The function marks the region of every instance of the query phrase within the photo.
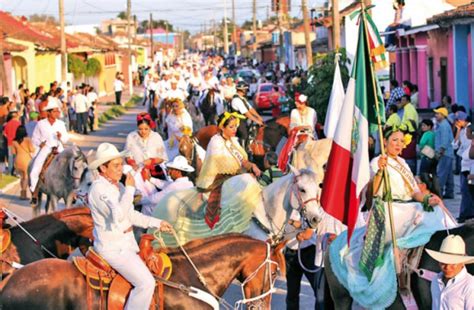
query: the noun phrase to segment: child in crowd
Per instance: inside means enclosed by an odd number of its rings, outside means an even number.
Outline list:
[[[278,179],[283,176],[283,172],[279,169],[277,165],[278,163],[278,155],[274,152],[270,151],[266,153],[265,152],[264,160],[264,164],[265,170],[262,174],[259,181],[261,185],[266,186],[274,182]]]
[[[395,104],[391,104],[388,108],[388,118],[385,125],[385,128],[392,127],[399,127],[401,123],[401,120],[397,112],[398,112],[398,109],[396,105]]]

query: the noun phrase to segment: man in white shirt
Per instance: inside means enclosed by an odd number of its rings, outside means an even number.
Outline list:
[[[134,210],[133,202],[135,189],[133,175],[127,174],[125,186],[118,182],[122,178],[123,164],[123,158],[127,152],[119,152],[112,144],[103,143],[98,146],[95,160],[88,166],[92,170],[97,169],[100,176],[92,184],[88,197],[91,214],[94,224],[93,234],[94,238],[94,250],[100,255],[133,286],[125,306],[124,310],[149,309],[155,289],[155,279],[143,261],[138,254],[139,249],[133,233],[133,226],[138,226],[144,228],[156,228],[164,232],[172,232],[172,226],[168,223],[152,217],[146,216]]]
[[[82,133],[86,135],[88,134],[87,129],[88,112],[91,105],[90,104],[87,97],[84,94],[84,87],[85,86],[81,85],[78,92],[74,97],[72,105],[74,109],[77,116],[77,127],[78,133]]]
[[[192,183],[187,176],[188,173],[194,172],[194,168],[188,164],[187,159],[180,155],[179,155],[174,158],[172,162],[165,163],[167,168],[169,177],[174,181],[172,182],[165,182],[154,178],[150,178],[149,173],[147,176],[148,180],[155,185],[161,189],[161,191],[150,195],[142,199],[143,207],[142,212],[147,215],[152,215],[155,207],[160,201],[164,197],[170,193],[178,190],[189,189],[194,187],[193,181]]]
[[[244,82],[239,82],[236,87],[237,92],[234,96],[231,102],[230,107],[231,112],[237,112],[243,115],[248,119],[256,123],[262,127],[264,123],[263,120],[256,110],[250,105],[245,97],[248,87]],[[240,142],[244,148],[248,137],[248,130],[246,121],[241,121],[239,127],[237,131],[237,136]]]
[[[70,139],[64,122],[59,120],[60,114],[60,109],[55,100],[48,100],[48,103],[44,110],[47,114],[47,118],[39,121],[34,130],[32,137],[32,142],[37,150],[33,161],[33,165],[30,174],[30,189],[33,194],[31,204],[36,205],[37,203],[37,185],[44,162],[53,149],[56,148],[58,153],[62,152],[64,149],[64,144]]]
[[[438,275],[431,283],[432,307],[433,310],[461,310],[474,309],[474,276],[468,273],[464,264],[474,263],[474,256],[467,256],[464,240],[459,235],[448,235],[443,241],[439,251],[426,249],[427,253],[435,260],[439,262],[440,267],[442,271]]]
[[[174,78],[173,77],[170,81],[170,85],[171,85],[170,89],[166,92],[164,93],[163,98],[164,99],[168,99],[177,98],[184,102],[185,101],[187,97],[187,93],[186,91],[179,88],[178,89],[178,85],[179,81]]]
[[[122,93],[124,86],[124,84],[122,76],[120,72],[118,72],[117,71],[116,76],[114,83],[114,89],[115,93],[116,105],[121,105],[121,99]]]

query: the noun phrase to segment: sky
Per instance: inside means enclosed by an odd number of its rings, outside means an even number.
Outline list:
[[[139,21],[149,18],[149,13],[153,14],[153,19],[166,19],[176,27],[188,30],[194,33],[200,31],[204,23],[210,24],[211,19],[220,20],[224,15],[224,0],[132,0],[132,14],[136,15]],[[99,24],[101,20],[115,17],[121,11],[125,11],[127,0],[64,0],[66,25]],[[0,10],[6,11],[16,15],[48,14],[58,17],[58,0],[0,0]],[[252,19],[252,0],[235,0],[237,24]],[[267,10],[271,4],[271,0],[257,0],[257,19],[267,19]],[[301,5],[301,0],[292,0],[292,9],[290,15],[302,18]],[[309,8],[319,5],[325,0],[307,0]],[[228,18],[232,18],[231,11],[232,0],[227,0]]]

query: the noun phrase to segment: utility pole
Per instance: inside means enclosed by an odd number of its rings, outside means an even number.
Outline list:
[[[224,0],[224,26],[223,30],[224,48],[224,54],[227,55],[229,54],[228,37],[227,17],[227,0]]]
[[[60,42],[61,64],[61,83],[65,83],[61,87],[64,87],[67,85],[67,65],[66,44],[65,29],[64,8],[64,0],[59,0],[59,10],[60,32]]]
[[[257,47],[257,24],[256,15],[257,11],[256,6],[256,0],[253,0],[253,6],[252,10],[253,14],[253,23],[252,27],[253,33],[253,40],[254,40],[253,45],[253,49],[254,55],[253,55],[255,58],[255,54]]]
[[[284,40],[282,24],[282,13],[281,2],[280,0],[276,0],[277,2],[276,6],[277,21],[279,32],[279,50],[280,48],[279,57],[279,63],[284,65],[285,61],[285,57]]]
[[[307,59],[307,65],[308,69],[313,64],[312,55],[312,50],[310,36],[310,29],[308,12],[307,7],[307,0],[302,0],[303,21],[304,25],[304,32],[306,49]]]
[[[333,44],[333,49],[337,51],[339,49],[340,45],[340,26],[339,5],[339,0],[332,0],[332,14],[333,18],[332,22],[333,22],[332,36]]]
[[[131,96],[133,93],[133,87],[132,66],[132,58],[131,39],[132,35],[131,34],[131,0],[127,0],[127,27],[128,45],[128,49],[129,65],[128,69],[129,79],[129,92]]]
[[[154,60],[154,48],[153,31],[153,20],[152,13],[150,13],[149,27],[150,37],[150,41],[151,51],[150,55],[151,61],[152,66],[153,66]]]
[[[236,55],[237,49],[238,51],[237,28],[236,22],[235,7],[235,0],[232,0],[232,22],[233,26],[232,37],[232,42],[234,46],[234,52]]]

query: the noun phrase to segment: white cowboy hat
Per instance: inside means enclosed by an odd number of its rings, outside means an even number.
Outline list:
[[[52,109],[58,108],[59,110],[59,107],[55,98],[50,96],[49,98],[48,96],[48,102],[46,106],[46,107],[43,108],[43,111],[54,110]]]
[[[128,155],[128,151],[125,151],[119,152],[115,146],[109,143],[101,143],[98,147],[95,155],[95,159],[89,164],[89,168],[92,170],[97,169],[99,166],[112,160],[118,158],[126,157]]]
[[[179,155],[175,157],[172,162],[170,162],[166,163],[166,167],[186,172],[194,172],[195,169],[191,166],[189,165],[187,159],[183,156]]]
[[[170,83],[172,83],[177,84],[178,82],[178,80],[177,79],[173,77],[174,78],[170,79]]]
[[[466,256],[466,250],[465,243],[461,237],[457,235],[448,235],[443,241],[439,251],[437,251],[426,249],[426,252],[435,260],[442,263],[447,264],[467,264],[474,263],[474,256]]]

